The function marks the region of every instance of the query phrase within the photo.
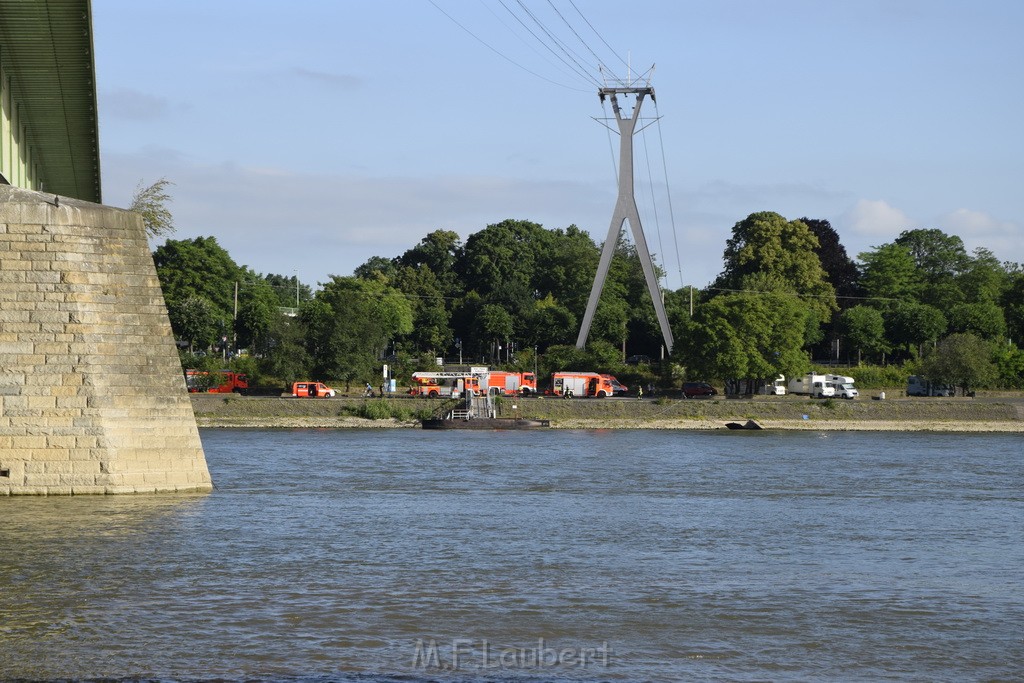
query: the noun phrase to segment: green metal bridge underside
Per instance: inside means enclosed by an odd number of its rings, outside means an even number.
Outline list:
[[[45,191],[98,203],[101,198],[99,142],[91,11],[91,0],[0,0],[0,65],[9,81],[12,103],[18,107],[25,137],[22,143],[27,144],[37,165],[39,178]]]

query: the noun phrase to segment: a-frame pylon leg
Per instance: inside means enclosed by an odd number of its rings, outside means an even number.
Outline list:
[[[633,149],[632,140],[642,101],[646,94],[653,96],[653,88],[603,88],[599,91],[600,97],[610,96],[620,132],[619,192],[608,234],[603,250],[576,345],[580,349],[584,348],[617,244],[623,222],[628,220],[644,273],[648,290],[651,296],[668,353],[672,351],[674,340],[662,300],[656,272],[645,239],[634,196],[633,161]],[[631,116],[623,118],[615,95],[620,94],[636,94],[637,101]]]

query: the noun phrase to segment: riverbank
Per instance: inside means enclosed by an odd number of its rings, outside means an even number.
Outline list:
[[[551,398],[503,399],[499,402],[501,416],[549,420],[554,429],[677,429],[706,430],[725,429],[728,422],[754,420],[766,429],[795,430],[859,431],[1024,432],[1024,398],[1012,396],[965,398],[902,398],[882,400],[811,400],[803,397],[789,396],[733,400],[625,399],[596,400],[588,399],[567,400]],[[192,402],[198,426],[216,428],[419,428],[416,417],[437,409],[440,402],[406,397],[387,400],[358,398],[304,399],[206,394],[192,394]],[[358,416],[372,408],[382,415],[390,411],[400,416],[371,419]]]

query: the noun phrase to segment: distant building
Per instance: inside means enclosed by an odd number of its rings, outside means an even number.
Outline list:
[[[90,0],[0,0],[0,183],[101,204],[100,160],[91,6]]]

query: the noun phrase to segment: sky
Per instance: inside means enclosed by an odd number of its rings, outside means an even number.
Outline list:
[[[104,204],[127,207],[135,190],[163,178],[170,180],[176,240],[213,235],[238,263],[263,274],[295,275],[314,288],[332,275],[347,275],[372,256],[397,257],[435,229],[453,230],[463,238],[508,218],[533,221],[551,229],[579,226],[601,244],[609,231],[617,196],[618,133],[597,88],[631,78],[654,88],[655,101],[644,100],[634,143],[636,198],[647,243],[666,274],[663,287],[706,286],[720,273],[725,244],[735,224],[757,210],[830,221],[852,258],[913,228],[937,228],[962,238],[968,250],[985,246],[1003,261],[1024,262],[1024,3],[1014,0],[631,0],[311,0],[286,3],[258,0],[92,0]]]

